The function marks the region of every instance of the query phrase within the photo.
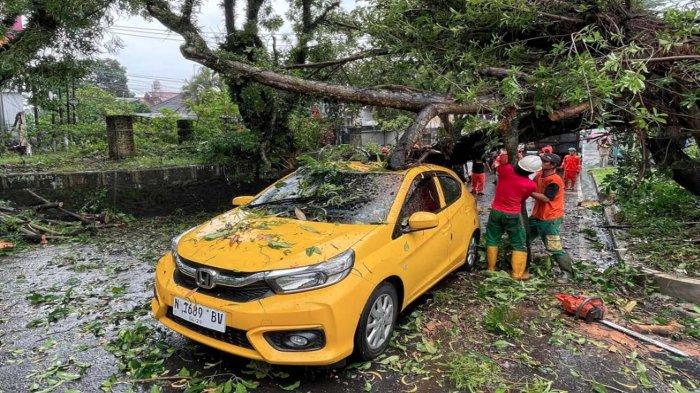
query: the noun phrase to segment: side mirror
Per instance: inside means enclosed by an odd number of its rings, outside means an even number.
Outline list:
[[[427,212],[417,212],[412,214],[409,218],[408,223],[408,227],[410,231],[417,231],[424,230],[437,227],[439,222],[438,216],[436,214]]]
[[[240,206],[249,204],[255,197],[253,196],[240,196],[233,198],[232,203],[233,206]]]

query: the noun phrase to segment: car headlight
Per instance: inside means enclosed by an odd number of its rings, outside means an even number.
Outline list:
[[[349,273],[354,264],[354,251],[350,249],[319,264],[297,268],[272,271],[266,275],[266,280],[276,293],[291,293],[298,292],[325,287],[336,283],[344,279]]]
[[[179,260],[179,255],[177,251],[177,247],[181,238],[193,229],[195,228],[193,227],[188,229],[180,234],[172,238],[171,243],[171,252],[173,257],[176,262]]]

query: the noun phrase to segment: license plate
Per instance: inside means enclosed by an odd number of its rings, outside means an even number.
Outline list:
[[[199,305],[183,298],[175,297],[173,305],[173,315],[200,326],[221,332],[225,332],[226,326],[226,313],[224,312]]]

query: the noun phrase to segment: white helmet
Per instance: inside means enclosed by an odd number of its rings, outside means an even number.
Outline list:
[[[517,164],[522,170],[533,173],[541,169],[542,165],[542,159],[537,155],[528,155],[519,160]]]

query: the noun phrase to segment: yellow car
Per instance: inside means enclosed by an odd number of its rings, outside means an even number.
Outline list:
[[[388,346],[399,312],[449,273],[461,266],[471,268],[476,264],[479,223],[475,201],[454,172],[440,166],[425,165],[401,171],[382,171],[356,162],[327,168],[302,167],[253,197],[238,197],[233,200],[235,208],[174,238],[171,250],[157,263],[152,313],[162,324],[191,339],[229,353],[274,364],[297,365],[328,365],[340,362],[353,353],[360,359],[369,360],[381,354]]]

